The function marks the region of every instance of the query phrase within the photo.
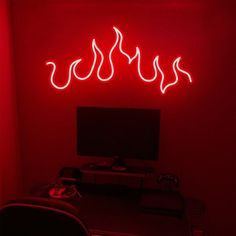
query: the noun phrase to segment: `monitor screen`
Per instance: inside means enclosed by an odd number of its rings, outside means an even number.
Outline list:
[[[118,156],[122,158],[148,160],[153,160],[158,159],[159,151],[160,116],[160,109],[154,109],[118,108],[91,107],[77,107],[77,154],[83,156],[90,156],[113,157]]]

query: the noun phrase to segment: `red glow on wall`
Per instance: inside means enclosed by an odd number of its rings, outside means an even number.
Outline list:
[[[189,82],[193,82],[192,81],[191,75],[186,71],[180,68],[179,64],[181,59],[181,57],[176,58],[172,63],[172,67],[175,77],[174,81],[164,85],[165,77],[164,73],[159,64],[159,56],[156,56],[153,61],[153,67],[154,73],[153,77],[149,78],[145,77],[142,72],[141,67],[141,53],[139,47],[136,47],[135,55],[131,56],[126,52],[122,49],[123,41],[123,36],[121,32],[115,27],[113,27],[116,35],[116,39],[113,45],[110,50],[108,55],[109,59],[110,69],[110,75],[106,77],[102,77],[100,72],[104,62],[104,54],[98,46],[95,39],[92,40],[92,44],[91,46],[93,54],[93,61],[90,69],[86,76],[78,76],[78,68],[79,64],[83,59],[77,59],[71,63],[68,69],[68,73],[67,82],[63,85],[58,85],[55,81],[56,64],[51,61],[47,62],[46,65],[52,65],[52,70],[51,74],[50,79],[52,86],[56,88],[61,90],[67,88],[70,84],[72,76],[79,80],[85,80],[89,78],[95,71],[95,65],[98,64],[96,74],[98,79],[103,82],[111,80],[113,78],[115,69],[112,58],[114,50],[118,48],[120,53],[125,56],[128,60],[128,64],[136,63],[137,69],[138,74],[141,80],[145,82],[154,82],[157,78],[160,73],[160,91],[164,94],[168,88],[178,83],[179,79],[179,73],[185,75]],[[101,57],[98,61],[98,54]]]

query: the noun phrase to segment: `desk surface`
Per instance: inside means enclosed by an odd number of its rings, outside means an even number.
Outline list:
[[[109,231],[113,232],[133,235],[146,236],[189,236],[189,226],[185,217],[181,218],[148,213],[143,212],[139,207],[139,197],[135,194],[130,193],[122,195],[120,194],[117,195],[113,194],[111,195],[107,194],[105,195],[100,193],[94,194],[94,192],[82,192],[83,198],[74,203],[77,207],[82,217],[90,229],[94,229],[104,231]]]
[[[148,213],[141,210],[140,204],[140,192],[135,190],[130,190],[126,191],[121,188],[118,192],[110,190],[107,192],[97,186],[91,185],[85,187],[80,185],[78,188],[83,197],[72,200],[67,200],[71,203],[78,209],[79,213],[89,229],[95,232],[116,232],[110,235],[119,236],[189,236],[190,232],[189,217],[184,216],[179,218],[178,217],[161,215],[157,213]],[[42,188],[42,189],[33,195],[48,197],[48,190]],[[190,205],[195,205],[194,203]]]

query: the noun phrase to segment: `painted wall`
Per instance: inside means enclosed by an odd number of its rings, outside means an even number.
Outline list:
[[[20,135],[24,172],[24,184],[26,190],[37,184],[54,180],[61,166],[78,165],[85,160],[76,156],[75,135],[75,110],[78,105],[83,105],[161,108],[161,129],[160,160],[152,164],[159,172],[173,172],[181,177],[181,191],[187,196],[193,196],[204,200],[207,206],[208,225],[212,235],[232,235],[233,226],[232,220],[235,180],[235,160],[233,155],[235,138],[234,121],[235,104],[232,45],[233,47],[233,8],[227,3],[216,3],[216,1],[143,1],[98,1],[50,0],[46,1],[12,0],[15,57],[20,127]],[[112,29],[113,24],[124,33],[124,47],[130,53],[134,52],[134,48],[137,44],[142,50],[142,65],[147,76],[152,76],[151,64],[155,55],[160,55],[160,61],[169,78],[173,79],[171,63],[177,56],[182,55],[182,66],[192,72],[193,83],[189,84],[183,77],[177,86],[170,88],[164,96],[159,91],[157,82],[146,84],[138,78],[134,66],[128,66],[123,57],[117,54],[114,60],[117,66],[117,73],[113,80],[103,83],[94,76],[84,82],[73,79],[68,89],[60,91],[53,88],[48,80],[52,69],[44,64],[49,60],[53,60],[58,64],[57,77],[59,83],[63,83],[67,78],[68,65],[76,59],[83,58],[84,62],[80,67],[85,74],[92,62],[91,41],[94,37],[104,52],[108,52],[114,41],[115,35]],[[107,63],[102,73],[110,73]]]
[[[0,3],[0,204],[1,204],[10,199],[15,197],[19,192],[20,188],[19,183],[19,172],[20,166],[18,152],[16,124],[16,110],[15,91],[14,80],[12,69],[13,68],[12,64],[11,43],[9,22],[8,7],[7,1],[1,0]]]

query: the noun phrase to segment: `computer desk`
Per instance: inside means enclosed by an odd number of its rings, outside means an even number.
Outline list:
[[[92,192],[81,191],[82,198],[77,201],[72,202],[78,209],[82,219],[84,220],[90,230],[95,233],[108,232],[112,232],[113,235],[152,236],[190,236],[190,228],[188,220],[185,216],[181,217],[168,216],[152,213],[143,212],[139,205],[139,195],[129,190],[129,193],[115,194],[105,194],[101,192],[91,191]]]
[[[202,232],[203,224],[203,218],[202,205],[201,201],[194,199],[186,199],[186,208],[182,217],[159,214],[158,212],[144,212],[140,205],[140,194],[145,190],[141,189],[120,189],[114,191],[110,188],[106,191],[107,187],[103,188],[95,184],[78,184],[78,190],[82,196],[81,198],[77,198],[65,200],[74,205],[78,210],[81,217],[92,233],[101,234],[109,236],[191,236],[196,234],[191,233],[196,229],[196,232]],[[43,188],[36,193],[33,194],[44,197],[49,197],[48,190],[43,187]],[[203,235],[198,233],[196,235]]]

